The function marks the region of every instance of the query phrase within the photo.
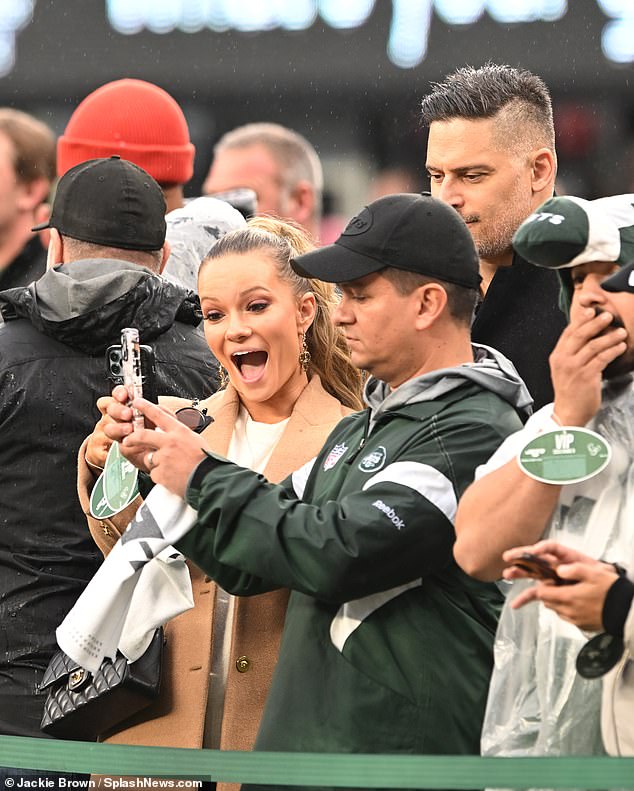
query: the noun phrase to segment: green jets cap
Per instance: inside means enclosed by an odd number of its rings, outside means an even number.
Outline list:
[[[564,269],[591,262],[613,262],[623,265],[634,261],[634,194],[624,194],[591,201],[571,196],[551,198],[544,203],[520,225],[513,239],[513,245],[517,253],[531,263],[545,268]]]
[[[595,262],[613,262],[622,267],[634,261],[634,194],[624,194],[590,201],[573,196],[555,197],[546,201],[520,225],[513,238],[513,247],[519,255],[534,265],[558,270],[562,288],[560,298],[560,304],[565,313],[569,313],[573,290],[570,268],[581,264]]]

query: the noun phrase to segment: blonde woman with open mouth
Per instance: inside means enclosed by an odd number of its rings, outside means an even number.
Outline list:
[[[332,324],[331,313],[337,301],[332,285],[299,277],[290,267],[288,261],[313,247],[300,229],[272,218],[255,218],[246,229],[228,233],[218,241],[200,267],[198,283],[206,340],[225,372],[226,387],[198,405],[214,419],[202,433],[209,447],[239,464],[262,473],[269,480],[278,483],[317,454],[335,424],[348,413],[361,408],[361,375],[350,363],[343,336]],[[228,595],[189,561],[195,606],[167,624],[163,684],[158,701],[101,739],[112,743],[240,750],[252,749],[278,652],[288,597],[286,589],[243,599]],[[140,497],[114,518],[99,521],[89,516],[89,496],[99,468],[103,467],[110,442],[103,433],[104,416],[80,451],[79,494],[95,541],[106,555],[140,505]],[[162,405],[175,410],[192,402],[161,398]],[[101,411],[109,399],[102,399]]]

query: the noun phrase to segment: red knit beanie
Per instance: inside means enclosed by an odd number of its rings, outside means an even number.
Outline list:
[[[194,147],[190,141],[188,128],[183,112],[175,100],[161,88],[145,81],[133,79],[123,79],[105,84],[90,94],[77,106],[57,144],[57,172],[60,177],[73,166],[90,159],[118,155],[146,170],[160,184],[185,184],[193,174]]]

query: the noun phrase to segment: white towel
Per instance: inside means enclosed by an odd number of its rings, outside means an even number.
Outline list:
[[[65,653],[90,672],[96,672],[105,657],[114,658],[117,648],[132,662],[144,654],[156,627],[194,606],[191,582],[183,557],[171,545],[187,533],[196,520],[197,512],[176,495],[158,484],[152,490],[119,540],[89,583],[56,632],[57,642]]]

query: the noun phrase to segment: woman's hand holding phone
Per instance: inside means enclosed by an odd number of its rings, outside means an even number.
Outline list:
[[[119,384],[113,390],[106,409],[106,414],[102,429],[107,439],[121,443],[130,434],[135,430],[133,421],[134,417],[133,409],[128,405],[129,395],[125,386]],[[146,464],[148,452],[152,452],[154,445],[137,446],[132,450],[128,449],[124,454],[129,461],[140,470],[149,474],[151,469]]]
[[[105,396],[98,399],[96,405],[102,417],[96,424],[92,433],[88,438],[85,454],[85,458],[89,465],[102,469],[104,468],[106,459],[110,448],[112,444],[112,439],[105,434],[104,427],[113,420],[107,414],[108,407],[112,400],[112,396]]]

